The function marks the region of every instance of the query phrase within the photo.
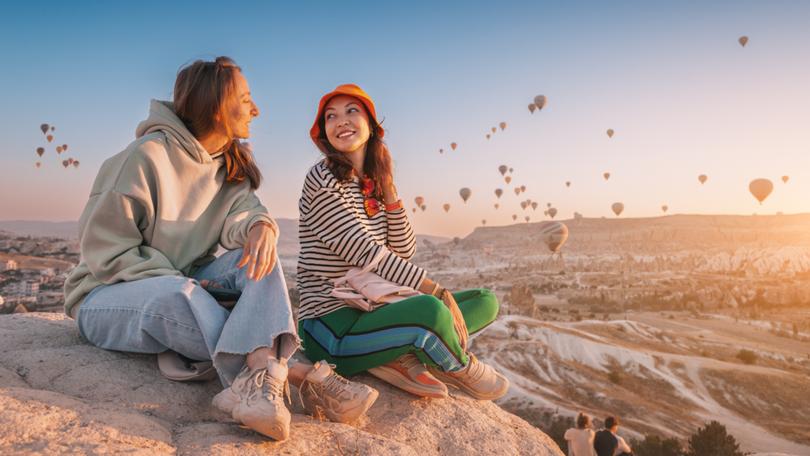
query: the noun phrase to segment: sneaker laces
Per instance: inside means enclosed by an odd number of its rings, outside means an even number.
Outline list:
[[[254,375],[253,382],[255,388],[250,396],[255,399],[256,393],[262,394],[262,388],[266,383],[267,389],[266,398],[272,402],[274,397],[280,397],[284,401],[286,397],[286,402],[292,404],[289,383],[287,379],[282,382],[272,377],[267,369],[261,369]]]
[[[338,393],[346,386],[350,385],[350,381],[335,372],[336,365],[330,363],[329,365],[332,371],[322,382],[319,382],[322,390]],[[298,395],[300,403],[303,408],[306,408],[303,395],[305,390],[315,396],[319,396],[318,391],[314,385],[315,384],[306,377],[305,377],[298,389],[299,393]],[[320,405],[314,404],[315,409],[313,412],[316,418],[323,419],[323,411]]]
[[[474,354],[469,354],[469,360],[468,365],[466,371],[466,375],[471,379],[475,381],[479,380],[485,373],[486,365],[478,361]]]

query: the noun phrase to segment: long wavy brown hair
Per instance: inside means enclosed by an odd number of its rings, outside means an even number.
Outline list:
[[[386,144],[375,132],[380,125],[368,111],[363,103],[359,103],[363,108],[369,120],[370,136],[366,145],[366,152],[363,167],[364,174],[374,182],[374,192],[372,196],[379,200],[383,200],[383,185],[386,180],[392,179],[393,166],[391,156]],[[335,149],[327,139],[325,125],[325,114],[319,120],[320,132],[316,145],[326,158],[326,165],[337,179],[341,181],[349,180],[352,176],[353,172],[352,164],[346,154]]]
[[[192,134],[198,138],[208,135],[217,127],[216,114],[223,118],[227,115],[227,109],[235,98],[235,75],[242,70],[230,57],[221,56],[212,61],[198,60],[182,68],[178,73],[174,88],[174,111]],[[226,182],[241,182],[248,178],[252,189],[257,189],[261,183],[262,175],[253,158],[252,152],[248,144],[233,138],[223,151],[227,173]]]

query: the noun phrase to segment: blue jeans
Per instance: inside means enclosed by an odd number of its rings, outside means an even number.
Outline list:
[[[297,334],[286,284],[279,261],[268,275],[257,282],[246,277],[247,267],[236,268],[242,254],[242,248],[226,253],[193,273],[191,277],[164,276],[100,286],[92,290],[80,305],[77,321],[81,334],[94,345],[104,349],[140,353],[159,353],[169,349],[195,360],[212,360],[224,386],[229,386],[244,365],[247,354],[261,347],[269,347],[281,358],[287,359],[298,349],[300,342]],[[198,283],[202,280],[214,281],[224,288],[242,290],[241,296],[231,311],[223,307]]]

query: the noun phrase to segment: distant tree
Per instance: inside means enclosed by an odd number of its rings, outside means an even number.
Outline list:
[[[686,456],[678,439],[674,438],[665,438],[655,435],[647,435],[643,441],[636,439],[631,440],[630,445],[633,449],[636,456]]]
[[[734,437],[727,433],[725,426],[715,420],[705,426],[700,428],[689,438],[686,456],[746,456],[739,448],[739,445]]]
[[[756,363],[757,359],[757,355],[752,350],[742,349],[737,353],[736,357],[746,364],[752,364]]]

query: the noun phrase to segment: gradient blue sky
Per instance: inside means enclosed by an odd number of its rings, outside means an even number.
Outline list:
[[[512,223],[511,214],[542,220],[542,212],[521,211],[518,202],[527,198],[559,208],[558,218],[570,218],[575,210],[587,216],[611,216],[610,204],[623,200],[627,217],[660,215],[660,206],[668,203],[671,213],[765,213],[810,211],[810,8],[810,1],[556,2],[282,2],[37,2],[7,3],[0,7],[0,52],[2,56],[0,122],[3,164],[0,171],[0,219],[77,220],[100,163],[129,144],[151,98],[169,99],[178,67],[195,59],[228,54],[243,67],[262,115],[253,123],[252,143],[266,180],[258,194],[276,217],[295,217],[303,176],[320,155],[307,137],[319,97],[339,83],[357,82],[375,99],[397,167],[397,184],[409,209],[415,195],[424,195],[428,209],[411,217],[418,232],[462,236],[486,219],[489,225]],[[775,192],[760,206],[747,192],[748,181],[761,176],[774,180]],[[35,148],[46,143],[38,127],[44,121],[57,126],[56,137],[37,170]],[[63,170],[52,147],[63,142],[70,145],[68,155],[81,161],[81,168]],[[550,97],[544,111],[530,115],[526,106],[537,93]],[[512,184],[506,187],[496,167],[503,163],[515,168]],[[487,142],[484,135],[502,120],[509,126]],[[474,192],[466,206],[457,195],[462,185]],[[493,208],[496,187],[504,188],[500,211]],[[453,140],[459,143],[458,151],[438,155]],[[523,183],[529,190],[518,198],[511,189]],[[751,37],[747,48],[736,43],[740,34]],[[701,172],[710,175],[705,186],[696,181]],[[787,186],[778,181],[783,173],[792,176]],[[444,202],[452,204],[449,215],[440,210]],[[613,174],[607,183],[600,177],[605,170]],[[612,140],[605,136],[606,128],[616,129]]]

